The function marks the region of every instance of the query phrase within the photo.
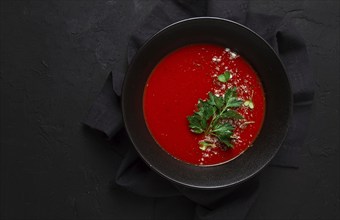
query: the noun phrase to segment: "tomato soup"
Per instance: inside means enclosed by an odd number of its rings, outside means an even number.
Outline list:
[[[177,49],[163,58],[153,70],[145,86],[144,93],[143,108],[146,123],[151,134],[160,147],[177,159],[191,164],[204,166],[215,165],[227,162],[235,158],[244,152],[247,148],[251,147],[261,129],[265,112],[265,97],[262,85],[256,73],[249,63],[242,57],[228,48],[224,48],[220,46],[211,44],[193,44]],[[244,117],[234,123],[235,127],[231,142],[233,147],[228,148],[214,147],[202,150],[198,144],[204,139],[204,134],[199,134],[193,133],[189,126],[188,117],[194,113],[197,109],[198,100],[207,100],[209,92],[218,96],[223,96],[226,90],[233,87],[236,88],[236,92],[239,100],[244,100],[244,104],[235,110]],[[225,82],[219,81],[219,76],[226,72],[230,73],[230,78]]]

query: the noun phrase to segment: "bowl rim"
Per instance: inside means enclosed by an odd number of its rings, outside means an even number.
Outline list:
[[[125,75],[122,88],[122,96],[121,103],[123,119],[124,124],[128,135],[135,149],[146,164],[149,167],[158,174],[168,180],[172,182],[189,188],[207,190],[221,189],[238,185],[255,176],[265,168],[273,159],[275,157],[282,146],[287,136],[290,126],[292,122],[293,108],[293,96],[292,91],[291,80],[287,73],[285,66],[282,61],[278,54],[266,40],[254,31],[246,26],[235,21],[224,18],[211,16],[202,16],[198,17],[195,17],[183,19],[172,23],[166,26],[155,33],[144,42],[134,55],[131,61],[128,65],[128,68]],[[124,98],[125,90],[127,90],[127,76],[131,70],[133,65],[132,65],[146,47],[151,44],[154,38],[166,31],[171,27],[179,25],[183,23],[198,20],[212,20],[226,22],[240,27],[245,29],[253,35],[258,38],[266,45],[267,49],[271,50],[280,64],[286,76],[287,82],[287,93],[289,93],[289,101],[290,99],[289,111],[287,117],[287,122],[284,128],[284,132],[278,146],[273,154],[256,170],[250,174],[233,183],[216,186],[205,186],[186,183],[179,181],[172,177],[164,173],[159,169],[153,166],[148,161],[138,147],[136,147],[137,143],[131,138],[131,132],[128,125],[126,123],[126,112],[124,103],[126,102],[126,99]],[[212,166],[202,166],[203,169],[220,165],[214,165]],[[171,156],[168,152],[166,152]]]

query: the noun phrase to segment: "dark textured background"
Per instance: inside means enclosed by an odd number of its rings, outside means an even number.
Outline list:
[[[123,190],[114,185],[114,176],[125,149],[116,149],[100,135],[82,127],[81,121],[100,90],[109,72],[115,66],[124,71],[126,63],[126,51],[128,36],[158,1],[154,0],[125,0],[87,1],[83,0],[63,1],[41,0],[29,1],[1,0],[0,7],[1,36],[0,40],[1,62],[0,82],[1,128],[0,133],[1,153],[1,183],[0,219],[168,219],[191,219],[194,207],[186,198],[160,199],[144,198]],[[250,10],[262,13],[288,15],[300,30],[301,35],[305,38],[315,79],[315,102],[308,137],[303,147],[300,169],[269,167],[262,172],[259,197],[246,219],[331,219],[340,218],[339,171],[339,47],[340,3],[336,0],[321,1],[255,0],[250,2]]]

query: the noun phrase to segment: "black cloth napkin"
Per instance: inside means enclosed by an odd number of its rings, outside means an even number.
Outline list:
[[[297,168],[301,149],[307,129],[314,94],[312,76],[308,63],[308,58],[304,41],[287,18],[252,13],[248,11],[248,4],[246,0],[239,1],[201,0],[166,0],[159,3],[131,37],[128,46],[128,63],[145,41],[151,37],[157,32],[173,22],[192,17],[207,16],[226,18],[245,25],[259,34],[276,50],[284,64],[291,82],[294,98],[293,117],[288,134],[282,147],[277,155],[271,163],[272,166],[290,167]],[[183,187],[168,181],[150,169],[140,158],[126,135],[115,136],[119,130],[123,129],[123,124],[120,103],[121,90],[125,72],[114,71],[110,74],[101,92],[90,109],[84,121],[85,125],[103,132],[110,138],[124,139],[124,141],[119,141],[118,148],[125,148],[127,151],[116,175],[116,182],[119,186],[141,195],[155,198],[159,197],[184,196],[197,204],[195,219],[244,219],[257,195],[258,178],[254,178],[241,185],[228,189],[204,191]]]

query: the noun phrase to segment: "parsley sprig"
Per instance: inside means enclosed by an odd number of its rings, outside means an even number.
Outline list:
[[[197,111],[195,111],[193,115],[187,117],[191,131],[192,132],[198,134],[204,134],[205,136],[216,137],[218,141],[224,144],[223,149],[229,148],[233,148],[231,141],[235,127],[227,120],[232,119],[243,119],[243,116],[235,110],[242,105],[245,101],[239,99],[236,90],[236,86],[226,90],[224,96],[218,96],[210,92],[208,94],[208,98],[204,101],[200,99],[197,105]],[[204,140],[199,142],[201,150],[205,150],[208,146],[215,146],[215,144],[210,141]]]

